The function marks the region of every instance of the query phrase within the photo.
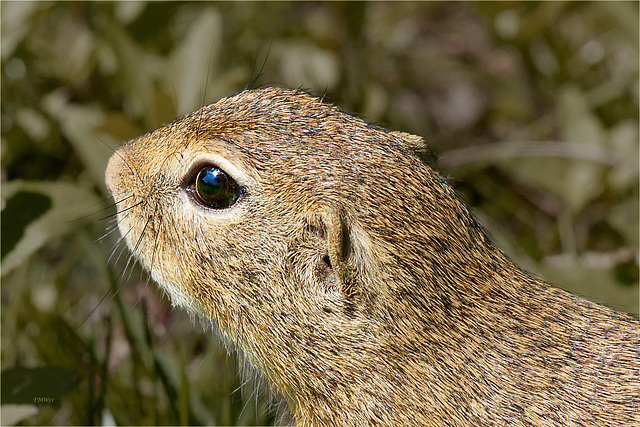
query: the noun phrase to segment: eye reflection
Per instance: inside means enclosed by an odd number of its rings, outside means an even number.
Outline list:
[[[195,193],[199,201],[205,206],[216,209],[223,209],[231,206],[236,202],[240,195],[240,186],[225,172],[217,167],[209,165],[201,168],[196,175],[193,187]]]

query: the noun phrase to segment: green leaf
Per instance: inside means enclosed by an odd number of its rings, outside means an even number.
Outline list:
[[[20,191],[7,200],[5,207],[2,211],[1,216],[1,254],[2,258],[11,251],[24,235],[26,227],[32,222],[41,216],[51,208],[52,204],[51,199],[45,195],[38,193],[24,191]]]
[[[157,71],[165,69],[166,61],[162,58],[153,56],[144,51],[116,21],[111,19],[105,19],[100,32],[101,36],[111,49],[116,58],[123,88],[124,103],[123,107],[126,114],[139,118],[143,118],[146,129],[153,129],[159,125],[156,114],[154,82]]]
[[[637,284],[624,286],[618,284],[614,273],[607,267],[599,268],[594,260],[586,256],[578,257],[567,255],[561,255],[545,258],[536,271],[557,286],[593,301],[604,303],[624,312],[639,314],[638,304],[639,288]],[[591,254],[591,258],[595,255]]]
[[[64,93],[60,91],[55,91],[46,95],[42,102],[44,109],[53,117],[59,121],[63,134],[72,145],[93,180],[94,185],[102,189],[103,193],[108,194],[104,182],[104,174],[108,160],[120,143],[108,134],[99,132],[99,128],[103,123],[105,118],[103,113],[97,108],[91,106],[69,103]]]
[[[95,193],[86,187],[77,184],[58,182],[30,182],[17,180],[3,184],[2,189],[6,204],[2,214],[2,272],[3,276],[25,261],[28,257],[51,239],[73,230],[79,224],[79,220],[87,215],[87,209],[98,202]]]
[[[39,2],[6,2],[2,4],[1,25],[2,30],[1,45],[2,57],[3,61],[11,56],[17,47],[29,33],[34,21],[32,18],[35,13],[49,6]]]
[[[640,157],[638,127],[637,121],[633,120],[626,120],[616,124],[608,133],[609,142],[613,149],[617,151],[626,162],[612,169],[608,175],[608,182],[610,186],[618,191],[624,191],[638,185],[639,176],[638,163],[638,158]]]
[[[634,3],[636,2],[593,2],[594,7],[598,8],[598,11],[609,18],[616,30],[621,31],[624,35],[629,43],[634,44],[638,43],[638,10]]]
[[[320,48],[310,43],[292,42],[274,44],[274,48],[281,56],[280,69],[285,83],[291,87],[308,87],[319,92],[333,88],[338,84],[339,78],[339,61],[335,53],[327,49]]]
[[[1,415],[0,424],[4,426],[14,425],[25,419],[34,415],[38,413],[38,408],[34,405],[18,405],[9,404],[0,406],[0,413]]]
[[[174,50],[171,55],[168,69],[170,81],[173,82],[177,99],[177,110],[180,115],[188,113],[201,107],[203,103],[203,97],[210,69],[215,72],[221,49],[223,19],[215,8],[207,8],[199,15],[191,25],[189,31],[184,39]],[[215,91],[206,90],[210,94]],[[210,82],[214,85],[215,81]]]

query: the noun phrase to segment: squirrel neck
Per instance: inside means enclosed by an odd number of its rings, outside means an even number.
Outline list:
[[[307,425],[349,425],[349,419],[362,419],[361,414],[366,413],[374,420],[376,411],[397,411],[386,415],[388,420],[429,409],[434,425],[449,420],[457,402],[464,393],[480,393],[474,383],[474,373],[469,366],[493,366],[489,359],[500,360],[491,341],[501,333],[494,329],[501,324],[496,317],[512,310],[517,313],[520,309],[518,289],[533,285],[543,289],[544,285],[524,273],[504,257],[500,251],[491,247],[484,253],[492,261],[478,260],[485,268],[478,267],[436,278],[429,276],[432,282],[421,273],[432,260],[424,254],[424,266],[396,265],[385,270],[394,272],[396,288],[384,288],[382,281],[375,295],[366,296],[371,303],[355,314],[351,322],[328,323],[322,313],[308,313],[303,329],[298,326],[289,328],[291,318],[267,323],[251,340],[240,346],[251,353],[246,354],[253,363],[287,399],[296,419],[315,420]],[[451,389],[451,384],[466,384],[469,390]],[[398,401],[405,405],[405,410],[398,413]],[[264,348],[270,348],[269,355],[260,355]],[[398,272],[407,277],[398,282]],[[397,283],[403,283],[406,287],[398,288]],[[344,410],[336,414],[336,406]],[[411,419],[402,422],[411,425]],[[535,305],[527,310],[536,311]]]

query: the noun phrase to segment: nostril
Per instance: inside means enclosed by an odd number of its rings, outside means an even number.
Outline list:
[[[325,255],[324,255],[323,259],[322,259],[325,264],[330,268],[332,267],[329,255],[327,254]]]

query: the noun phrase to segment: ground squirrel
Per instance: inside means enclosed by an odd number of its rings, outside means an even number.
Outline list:
[[[415,153],[427,149],[423,139],[408,134],[389,131],[352,116],[300,90],[273,88],[241,92],[124,144],[112,157],[106,171],[106,182],[117,203],[119,229],[135,255],[176,304],[211,321],[221,333],[287,400],[297,426],[427,425],[503,425],[612,426],[640,424],[640,323],[634,318],[561,291],[519,269],[494,246],[446,181]]]

